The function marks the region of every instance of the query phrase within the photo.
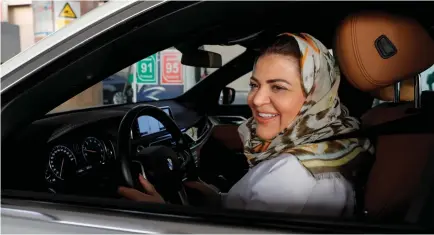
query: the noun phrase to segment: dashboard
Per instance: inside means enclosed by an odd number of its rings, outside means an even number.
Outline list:
[[[4,175],[12,176],[14,180],[4,182],[2,187],[10,189],[19,189],[26,188],[26,190],[59,193],[69,189],[73,193],[80,192],[86,185],[86,190],[99,191],[100,185],[113,180],[114,176],[119,170],[118,158],[116,152],[119,124],[124,116],[135,104],[102,106],[101,107],[47,115],[18,131],[8,139],[2,147],[2,154],[13,157],[4,158],[3,163],[12,167],[2,169]],[[150,102],[150,104],[162,108],[176,123],[184,135],[193,156],[194,163],[198,166],[206,159],[200,156],[201,151],[212,135],[213,131],[221,124],[236,124],[242,119],[233,117],[226,117],[208,116],[200,111],[171,100],[167,101]],[[148,117],[139,117],[135,126],[131,128],[132,137],[130,150],[134,152],[150,146],[162,145],[169,146],[174,146],[171,136],[161,126],[159,122]],[[17,177],[23,173],[32,177]],[[215,163],[205,164],[209,167],[215,167]]]
[[[49,144],[49,149],[46,169],[45,174],[45,179],[49,185],[55,185],[63,181],[68,180],[85,175],[93,170],[97,170],[116,159],[115,154],[115,148],[112,140],[108,137],[93,133],[86,134],[88,133],[83,133],[83,135],[75,135],[67,136],[57,141],[55,141]]]
[[[45,153],[46,158],[45,175],[44,175],[47,187],[53,193],[73,185],[83,185],[83,181],[87,182],[103,182],[94,178],[98,175],[105,175],[109,176],[115,167],[117,158],[116,153],[116,149],[117,129],[123,116],[126,112],[109,112],[111,115],[99,115],[95,120],[91,114],[86,120],[80,121],[75,120],[71,123],[63,124],[54,130],[47,142]],[[165,130],[163,125],[151,116],[139,116],[131,129],[131,152],[138,151],[150,146],[161,145],[173,147],[175,146],[170,135]],[[193,156],[194,161],[197,167],[199,164],[199,156],[200,148],[209,136],[213,125],[212,119],[205,116],[197,116],[187,123],[177,122],[187,141]],[[160,106],[160,108],[168,114],[176,123],[176,113],[168,106]]]

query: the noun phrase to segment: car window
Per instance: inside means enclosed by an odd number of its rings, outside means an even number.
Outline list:
[[[236,80],[226,86],[235,89],[235,97],[233,103],[230,104],[232,105],[243,105],[247,104],[247,96],[249,92],[250,88],[249,83],[250,85],[250,79],[252,75],[252,71],[250,71],[250,72],[242,76]]]
[[[217,70],[217,69],[187,66],[181,64],[181,59],[182,53],[174,48],[168,48],[143,59],[111,75],[98,84],[90,88],[64,103],[50,112],[51,113],[104,105],[121,104],[142,102],[156,100],[163,100],[175,98],[179,96],[197,84],[200,80],[205,78]],[[222,64],[224,65],[245,51],[244,47],[238,45],[230,46],[203,45],[203,49],[221,54],[222,58]]]
[[[419,85],[420,83],[420,88],[421,92],[426,91],[434,91],[434,65],[432,66],[420,74],[420,80]],[[390,102],[392,101],[385,101],[377,99],[374,99],[373,103],[373,107],[374,107],[382,103]]]

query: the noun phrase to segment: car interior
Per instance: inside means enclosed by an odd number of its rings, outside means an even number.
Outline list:
[[[332,50],[341,70],[341,82],[339,96],[343,104],[348,107],[350,114],[361,120],[362,130],[351,134],[357,137],[362,135],[370,137],[375,145],[375,160],[367,178],[357,189],[357,210],[356,221],[378,221],[394,223],[414,223],[426,220],[423,225],[430,226],[433,209],[431,180],[434,166],[431,162],[434,156],[434,132],[433,113],[434,95],[432,91],[419,92],[419,75],[434,64],[434,20],[417,12],[375,6],[364,11],[357,4],[351,10],[325,15],[328,27],[318,27],[315,22],[296,25],[269,25],[270,21],[290,17],[277,9],[275,17],[253,25],[246,18],[236,22],[222,22],[206,29],[186,33],[190,37],[179,38],[177,43],[172,45],[186,54],[201,45],[227,45],[238,44],[246,47],[246,51],[220,68],[182,95],[171,100],[164,100],[135,104],[114,105],[43,115],[2,140],[2,155],[12,157],[3,158],[2,179],[2,191],[12,190],[63,195],[122,199],[116,192],[117,185],[124,184],[139,188],[136,175],[142,171],[169,202],[176,204],[204,207],[205,199],[193,191],[180,187],[182,180],[198,178],[217,187],[222,192],[227,192],[249,169],[237,131],[239,123],[250,117],[250,111],[247,105],[218,104],[218,98],[228,84],[250,71],[259,49],[281,31],[306,32],[316,37]],[[147,116],[155,117],[161,124],[155,124],[155,130],[144,131],[140,120],[152,122]],[[387,102],[373,107],[374,98]],[[140,56],[135,55],[117,69]],[[260,17],[268,14],[254,12]],[[236,91],[225,92],[236,96]],[[165,48],[154,48],[154,52]],[[169,157],[169,165],[165,157]]]
[[[337,31],[335,48],[335,52],[340,64],[341,71],[349,82],[360,90],[365,91],[373,91],[374,95],[383,94],[382,100],[393,101],[394,96],[388,95],[386,89],[390,91],[392,86],[397,83],[410,80],[418,81],[420,73],[433,65],[434,42],[426,30],[414,19],[374,12],[350,16],[345,20]],[[414,102],[401,103],[401,98],[396,102],[374,107],[366,112],[361,118],[363,126],[372,130],[388,123],[395,133],[376,133],[375,139],[376,151],[376,157],[364,189],[364,215],[392,219],[403,220],[411,205],[413,195],[417,190],[429,156],[433,156],[432,146],[434,139],[433,133],[428,130],[423,133],[409,133],[405,130],[417,131],[419,124],[428,129],[432,125],[428,119],[421,119],[417,122],[402,122],[395,124],[394,120],[403,120],[407,117],[415,117],[415,115],[426,115],[429,109],[430,102],[427,98],[425,90],[419,105],[416,97],[420,97],[418,87],[412,83],[396,93],[405,98],[412,97]],[[391,31],[397,32],[388,38],[385,44],[377,39],[386,40],[383,36]],[[369,43],[373,41],[378,42],[373,48]],[[414,38],[418,38],[418,43],[413,42]],[[386,60],[391,57],[396,57],[392,60]]]

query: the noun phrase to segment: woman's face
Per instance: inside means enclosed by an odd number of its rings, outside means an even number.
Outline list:
[[[259,58],[254,68],[252,77],[250,81],[251,90],[248,96],[248,104],[257,123],[256,133],[260,138],[268,140],[273,138],[286,128],[296,117],[304,104],[305,100],[301,84],[301,79],[299,63],[295,58],[274,54],[267,54]]]

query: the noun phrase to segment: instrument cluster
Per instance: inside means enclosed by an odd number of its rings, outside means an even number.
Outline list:
[[[76,139],[70,143],[60,143],[51,145],[51,149],[49,149],[48,158],[48,162],[45,177],[47,183],[54,184],[85,175],[94,169],[102,167],[106,164],[115,159],[115,150],[112,141],[92,136],[88,136],[82,139],[80,138]]]

